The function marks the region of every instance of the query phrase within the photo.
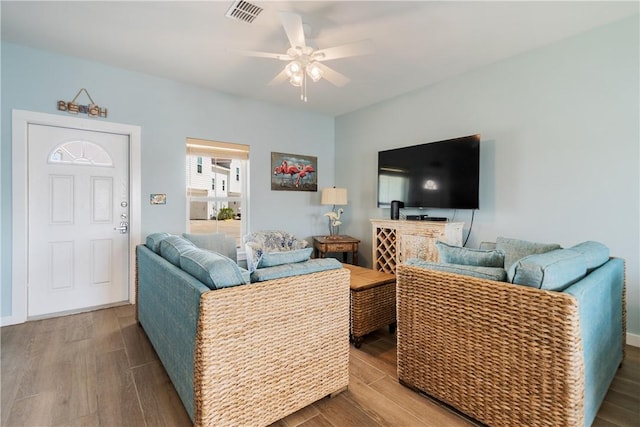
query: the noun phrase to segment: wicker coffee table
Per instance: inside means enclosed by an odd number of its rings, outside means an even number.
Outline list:
[[[396,280],[394,275],[348,264],[342,264],[351,271],[350,290],[350,337],[356,348],[361,346],[364,335],[388,325],[391,333],[395,332],[396,320],[396,309],[395,300]]]

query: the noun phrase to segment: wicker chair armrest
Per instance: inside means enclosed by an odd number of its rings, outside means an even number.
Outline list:
[[[398,376],[401,381],[455,407],[474,418],[490,425],[584,425],[583,405],[584,371],[577,300],[569,295],[399,264],[397,272],[398,352]]]
[[[304,407],[325,396],[343,389],[348,386],[349,326],[349,270],[339,269],[291,277],[209,292],[202,296],[196,341],[194,383],[195,405],[194,425],[268,425]]]

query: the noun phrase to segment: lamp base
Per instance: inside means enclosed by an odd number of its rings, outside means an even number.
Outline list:
[[[332,235],[326,236],[326,239],[331,240],[337,240],[342,238],[342,236],[340,235],[334,235],[336,234]]]

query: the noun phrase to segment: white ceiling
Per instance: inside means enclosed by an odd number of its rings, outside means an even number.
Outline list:
[[[638,1],[566,1],[511,1],[505,2],[463,1],[252,1],[264,10],[252,24],[236,21],[224,16],[233,1],[164,1],[104,2],[10,1],[2,0],[1,5],[2,40],[79,57],[245,97],[333,116],[349,112],[500,60],[638,13]],[[267,85],[286,63],[272,59],[245,57],[228,50],[235,49],[284,53],[289,45],[278,17],[277,11],[291,11],[300,14],[309,31],[306,42],[318,49],[369,39],[374,43],[375,54],[327,61],[327,65],[351,78],[351,82],[339,89],[326,81],[308,84],[308,103],[300,101],[300,90],[286,82],[276,86]]]

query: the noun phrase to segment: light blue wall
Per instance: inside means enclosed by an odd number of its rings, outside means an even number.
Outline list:
[[[303,238],[325,233],[326,223],[322,214],[327,208],[320,205],[320,192],[287,192],[270,190],[270,151],[318,156],[318,185],[320,189],[334,185],[334,118],[279,107],[155,77],[2,42],[1,108],[2,166],[1,198],[2,206],[2,267],[1,310],[3,317],[11,314],[11,147],[11,109],[68,115],[57,111],[57,100],[70,100],[82,87],[87,88],[96,103],[108,108],[108,121],[142,126],[142,235],[157,231],[182,232],[186,227],[185,176],[185,144],[186,136],[251,145],[250,164],[251,229],[285,229]],[[149,193],[167,193],[167,205],[150,206]]]
[[[377,154],[380,150],[478,133],[482,135],[480,201],[468,246],[475,247],[482,241],[504,236],[559,243],[566,247],[587,240],[602,241],[610,247],[612,255],[625,258],[627,263],[628,326],[631,333],[640,334],[640,283],[639,275],[640,197],[639,24],[636,16],[538,50],[527,53],[341,117],[336,120],[336,183],[349,189],[349,218],[345,231],[364,240],[359,260],[371,266],[371,218],[389,218],[389,210],[376,208],[376,180]],[[470,211],[458,211],[455,218],[469,223]],[[452,211],[433,211],[433,215],[452,216]]]

